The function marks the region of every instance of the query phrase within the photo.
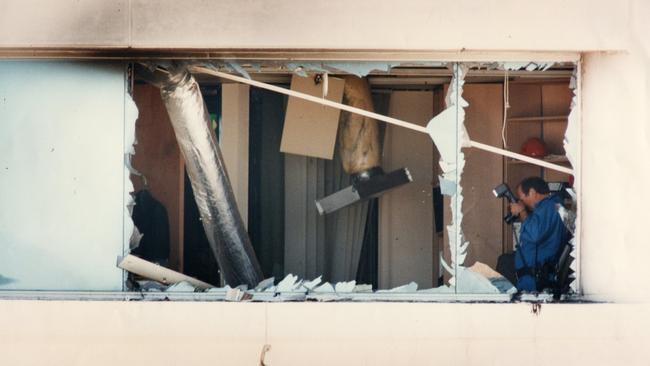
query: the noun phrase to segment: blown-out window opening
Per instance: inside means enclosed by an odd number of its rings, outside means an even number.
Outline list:
[[[564,204],[561,219],[574,231],[578,203],[578,109],[576,64],[544,62],[510,63],[398,63],[231,62],[136,64],[132,93],[139,115],[136,122],[128,93],[124,101],[125,152],[131,179],[126,185],[123,251],[117,255],[117,273],[132,273],[119,285],[126,293],[139,292],[151,299],[162,297],[199,300],[442,301],[465,300],[510,301],[517,292],[517,286],[497,271],[497,259],[516,248],[512,227],[501,220],[509,208],[495,188],[505,182],[515,193],[521,180],[531,175],[543,178]],[[578,294],[577,281],[572,281],[579,238],[573,237],[561,268],[564,288],[554,294]],[[54,285],[21,285],[20,271],[12,269],[5,278],[16,279],[0,286],[15,291],[64,290]],[[93,290],[93,284],[65,290]],[[131,151],[131,135],[139,142]],[[70,62],[71,70],[81,66]]]

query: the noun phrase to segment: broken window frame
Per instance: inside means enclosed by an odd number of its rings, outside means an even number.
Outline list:
[[[372,294],[358,294],[347,300],[360,301],[385,300],[445,301],[486,299],[485,295],[477,294],[463,294],[457,293],[451,296],[424,294],[420,295],[411,293],[404,294],[384,295],[374,293]],[[576,62],[576,82],[574,104],[571,114],[576,114],[573,121],[578,124],[577,128],[578,132],[581,131],[580,118],[581,64],[578,57],[569,57],[562,60],[566,62]],[[581,226],[581,215],[578,215],[576,225],[576,240],[574,252],[576,253],[576,279],[575,279],[577,294],[580,294],[580,260]],[[577,161],[572,163],[576,172],[575,177],[575,186],[577,189],[577,206],[578,212],[581,212],[581,195],[580,158],[579,154],[580,148],[580,136],[577,136],[576,145],[575,149],[578,153]],[[146,297],[152,298],[161,297],[174,297],[197,300],[213,297],[202,294],[176,294],[146,294]],[[42,292],[38,295],[42,298],[50,298],[58,296],[64,296],[65,293],[53,292]],[[109,296],[105,292],[102,296],[106,296],[113,298],[126,298],[132,295],[122,295],[110,293],[112,294]],[[464,62],[450,62],[456,67]],[[457,132],[457,144],[460,136]],[[457,149],[459,154],[463,152],[459,149]],[[3,297],[5,292],[1,291]],[[83,296],[79,294],[73,296]]]

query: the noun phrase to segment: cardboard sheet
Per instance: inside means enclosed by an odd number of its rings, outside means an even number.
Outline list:
[[[336,142],[340,111],[339,109],[328,107],[293,97],[289,97],[280,151],[286,153],[328,159],[332,159]],[[303,77],[293,75],[290,89],[322,98],[324,82],[316,84],[313,76]],[[341,103],[343,95],[344,81],[340,79],[328,77],[328,91],[326,99],[336,102]]]

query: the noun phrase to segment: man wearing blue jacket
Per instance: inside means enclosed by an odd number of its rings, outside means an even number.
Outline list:
[[[540,290],[540,284],[536,282],[536,274],[543,273],[542,277],[538,276],[537,281],[549,280],[543,277],[553,275],[541,269],[554,265],[562,245],[568,240],[568,233],[557,210],[562,201],[556,194],[550,194],[548,184],[540,177],[530,177],[523,180],[517,188],[517,195],[520,201],[510,204],[510,210],[513,215],[518,215],[522,223],[520,232],[519,243],[514,254],[514,265],[517,275],[517,281],[516,286],[519,291],[527,291],[532,292]]]

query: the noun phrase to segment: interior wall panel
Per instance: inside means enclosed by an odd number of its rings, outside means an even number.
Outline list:
[[[170,243],[169,264],[170,268],[181,271],[183,262],[184,184],[184,166],[176,138],[166,109],[162,101],[159,88],[149,85],[135,85],[134,100],[140,111],[136,125],[136,137],[138,142],[135,146],[136,153],[133,157],[132,163],[135,168],[146,177],[149,190],[155,199],[159,200],[167,211],[169,222],[169,232]],[[131,175],[135,191],[145,188],[142,179],[136,176]]]
[[[245,226],[248,227],[249,179],[249,125],[250,89],[248,85],[232,83],[222,85],[222,111],[220,125],[220,139],[219,144],[238,208]]]
[[[461,178],[461,185],[463,189],[463,218],[462,227],[465,237],[470,243],[464,265],[470,266],[479,261],[495,269],[498,256],[502,253],[502,200],[494,197],[491,190],[503,180],[503,162],[502,156],[475,149],[464,149],[466,163]],[[465,123],[469,136],[473,139],[492,146],[502,147],[501,128],[503,119],[503,89],[501,84],[465,84],[463,91],[463,98],[470,104],[465,110]]]
[[[573,97],[573,92],[569,87],[568,81],[565,83],[558,83],[542,85],[542,107],[544,116],[568,116],[571,108],[571,101]],[[567,119],[544,123],[543,134],[547,149],[550,154],[565,155],[565,151],[563,145],[563,141],[567,126]],[[568,174],[555,171],[545,168],[544,177],[547,181],[561,181],[566,182],[569,178]]]
[[[386,127],[383,154],[383,169],[387,172],[404,167],[408,168],[413,178],[413,182],[383,194],[379,200],[379,288],[388,288],[405,284],[415,280],[421,288],[430,288],[433,284],[434,265],[433,261],[434,243],[433,199],[432,194],[434,175],[432,144],[431,138],[427,135],[391,125]],[[425,126],[433,116],[434,92],[404,91],[396,91],[391,94],[389,105],[389,116]]]

